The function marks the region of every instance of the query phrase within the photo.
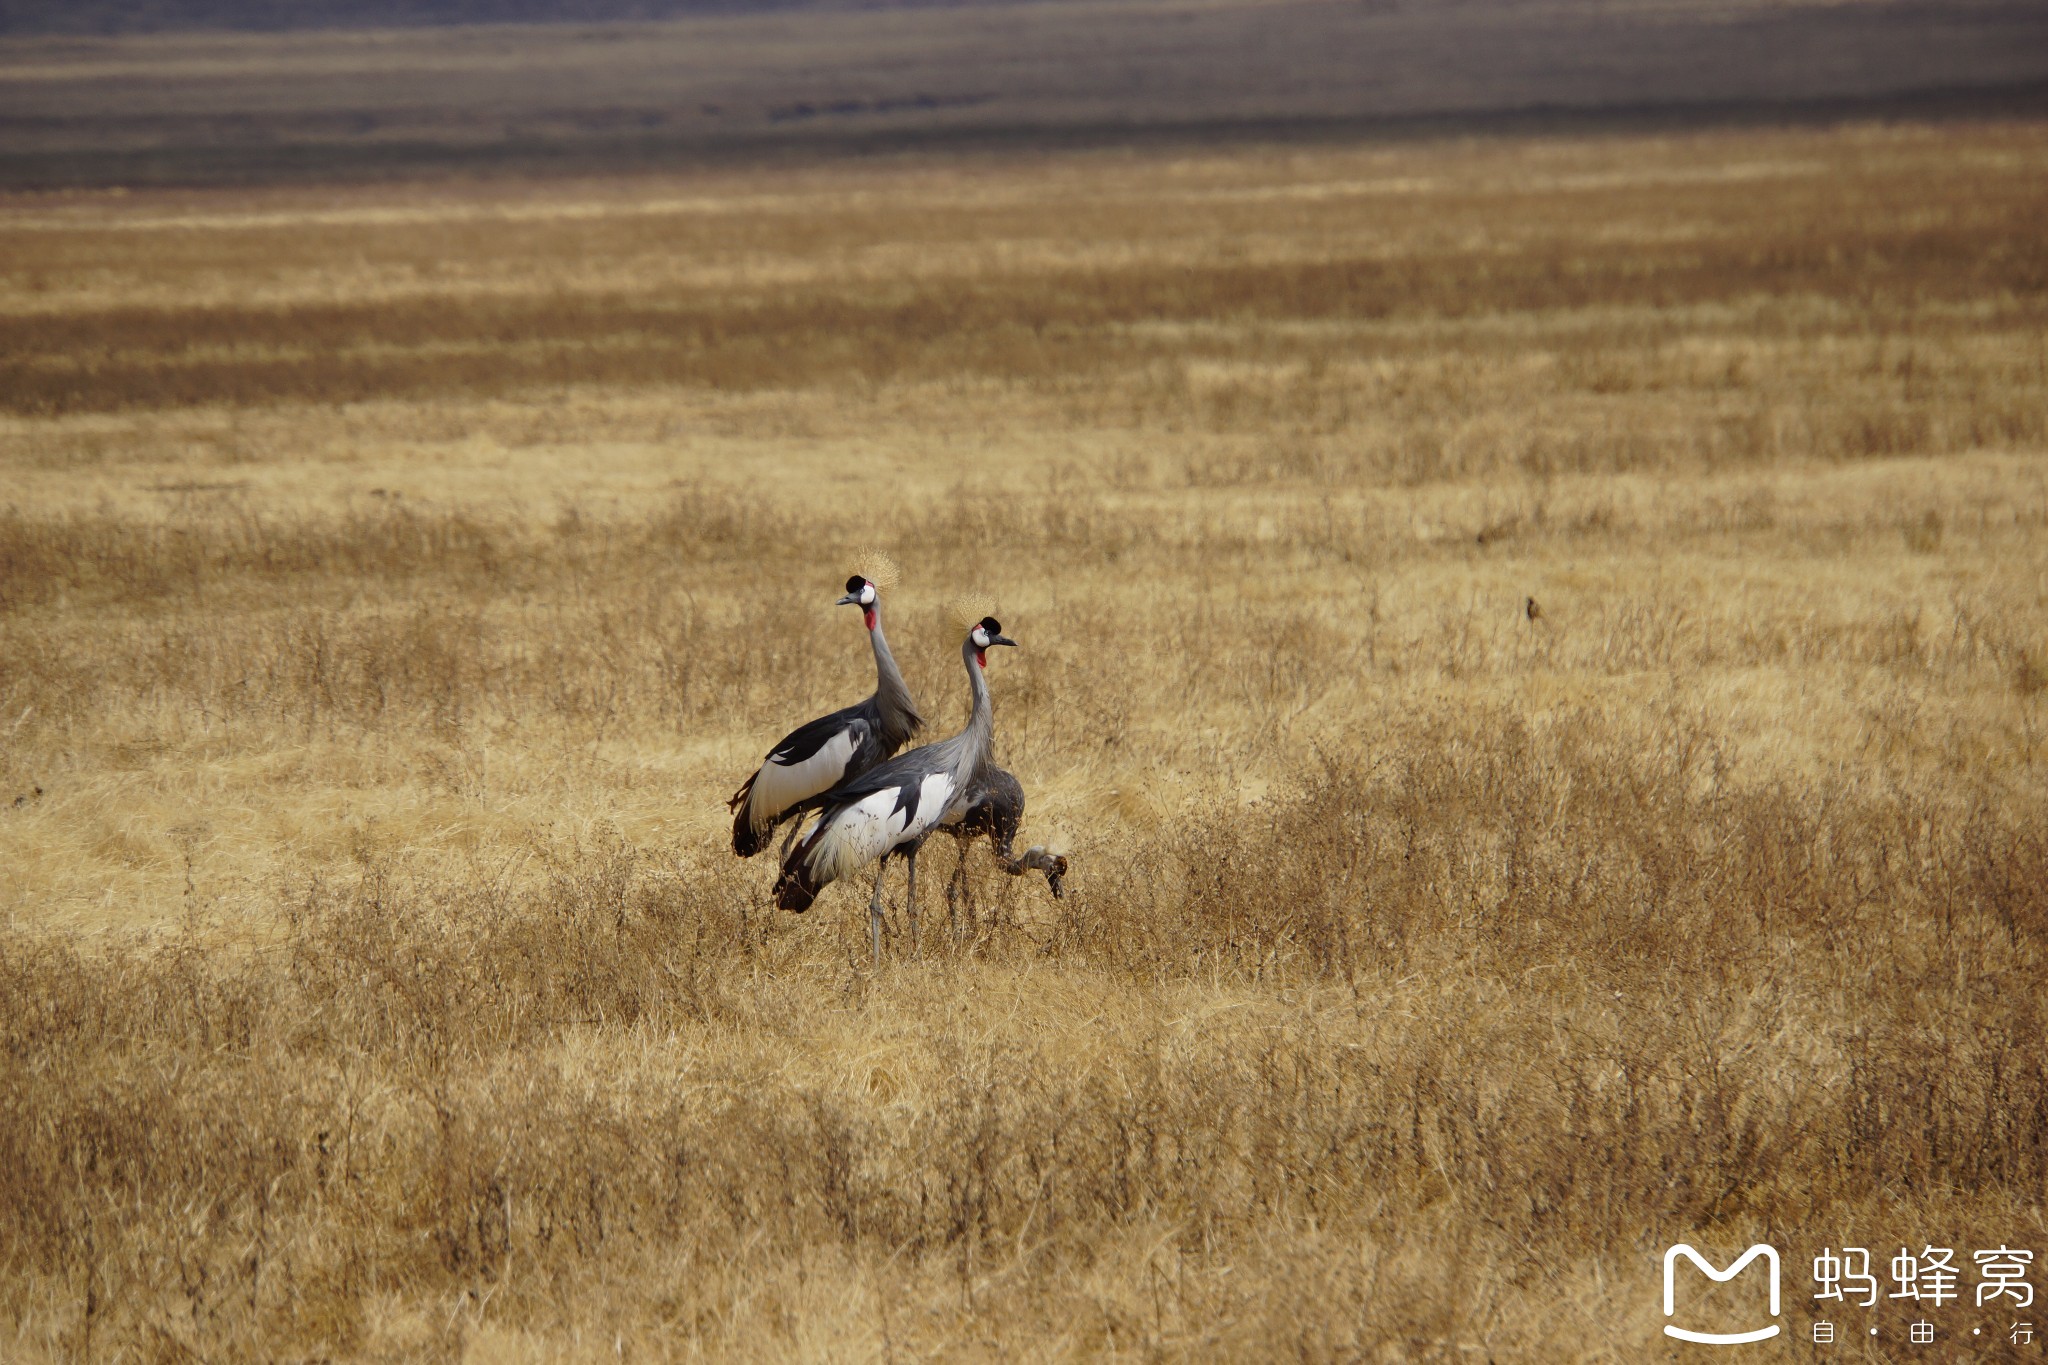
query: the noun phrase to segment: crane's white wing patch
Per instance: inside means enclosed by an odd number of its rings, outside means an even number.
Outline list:
[[[812,867],[821,883],[839,879],[874,861],[933,827],[945,809],[954,787],[950,773],[931,773],[920,780],[910,801],[904,801],[905,786],[885,788],[842,810],[829,826],[814,836]]]
[[[836,734],[803,761],[786,765],[769,758],[761,767],[754,780],[748,807],[750,820],[760,829],[798,802],[822,793],[842,780],[866,727],[858,722]]]
[[[910,833],[922,833],[936,826],[946,811],[954,789],[951,775],[947,773],[936,773],[927,776],[920,785],[919,795]]]

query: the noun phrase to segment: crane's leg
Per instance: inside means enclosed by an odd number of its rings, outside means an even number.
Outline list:
[[[954,872],[947,885],[946,893],[949,915],[949,927],[957,940],[964,935],[958,916],[958,900],[965,876],[966,866],[965,846],[960,846],[960,853]]]
[[[914,958],[921,957],[921,944],[916,893],[916,873],[918,845],[913,845],[908,852],[907,895],[907,910]]]
[[[870,915],[871,950],[876,964],[880,963],[883,920],[883,885],[887,861],[886,856],[878,862],[874,888],[869,907]]]
[[[968,855],[973,846],[971,842],[962,846],[960,872],[964,910],[964,925],[966,937],[971,939],[976,933],[978,918],[973,889],[973,882],[968,872],[967,865]]]

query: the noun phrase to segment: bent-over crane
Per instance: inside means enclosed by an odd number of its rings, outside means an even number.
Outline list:
[[[1054,898],[1064,897],[1063,880],[1068,870],[1067,859],[1042,845],[1033,845],[1020,856],[1013,854],[1013,845],[1024,814],[1025,796],[1021,783],[1012,773],[989,762],[967,793],[967,803],[959,818],[940,826],[957,840],[960,857],[946,891],[949,915],[957,914],[958,900],[966,894],[970,925],[975,911],[967,880],[967,854],[975,838],[988,837],[998,865],[1011,876],[1022,876],[1034,868],[1043,872]]]

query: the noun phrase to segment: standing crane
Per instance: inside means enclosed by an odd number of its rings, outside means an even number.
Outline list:
[[[778,824],[796,814],[806,801],[872,769],[898,751],[924,724],[887,643],[880,619],[879,589],[896,583],[899,571],[884,555],[863,554],[836,605],[860,606],[877,665],[877,690],[863,701],[807,723],[782,738],[727,803],[734,814],[732,839],[734,852],[745,859],[762,850]]]
[[[889,856],[902,856],[908,864],[908,912],[914,946],[918,940],[915,869],[917,851],[925,836],[951,816],[963,817],[970,794],[989,761],[993,732],[991,699],[984,674],[990,647],[1014,645],[991,614],[967,626],[962,652],[973,698],[966,727],[956,736],[912,750],[804,804],[823,809],[819,820],[786,856],[775,888],[778,906],[796,912],[807,910],[824,887],[873,861],[877,870],[869,908],[872,951],[879,962],[883,916],[882,888]],[[962,616],[984,609],[976,600],[955,610]]]
[[[956,915],[959,898],[966,894],[970,927],[974,913],[972,896],[967,884],[967,854],[975,838],[988,837],[999,866],[1011,876],[1022,876],[1034,868],[1043,872],[1054,898],[1064,897],[1063,879],[1068,869],[1067,859],[1042,845],[1029,847],[1021,856],[1013,855],[1014,841],[1023,817],[1026,796],[1016,776],[990,762],[968,790],[965,807],[958,819],[942,824],[941,829],[956,839],[961,856],[945,892],[950,915]]]

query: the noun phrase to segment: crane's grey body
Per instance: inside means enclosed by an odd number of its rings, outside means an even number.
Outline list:
[[[979,837],[989,837],[1000,859],[1010,860],[1012,846],[1023,817],[1025,798],[1021,783],[1015,776],[992,761],[985,765],[967,790],[964,804],[957,817],[942,823],[942,828],[964,843]]]
[[[941,829],[955,838],[961,856],[946,891],[950,915],[956,915],[958,900],[966,895],[970,925],[975,914],[966,876],[967,853],[974,839],[988,837],[999,866],[1011,876],[1021,876],[1034,868],[1043,872],[1053,896],[1062,897],[1067,860],[1039,845],[1028,848],[1020,857],[1012,851],[1025,809],[1025,795],[1020,781],[1011,773],[989,761],[969,788],[964,809],[957,818],[942,823]]]
[[[737,855],[749,858],[765,847],[776,826],[805,808],[805,802],[875,768],[898,751],[924,724],[891,652],[881,625],[878,598],[871,584],[862,583],[861,591],[852,586],[839,603],[862,606],[877,666],[877,690],[863,701],[814,720],[785,736],[728,802],[734,813],[733,848]]]
[[[984,673],[987,647],[1009,643],[991,617],[972,628],[962,648],[973,700],[966,727],[956,736],[910,751],[800,804],[823,811],[817,822],[786,856],[775,890],[780,908],[800,912],[809,908],[822,888],[872,862],[878,865],[870,911],[872,944],[879,958],[882,875],[891,854],[900,854],[908,861],[911,928],[916,935],[915,883],[916,851],[926,835],[950,819],[964,819],[977,780],[988,763],[993,730],[991,701]]]

